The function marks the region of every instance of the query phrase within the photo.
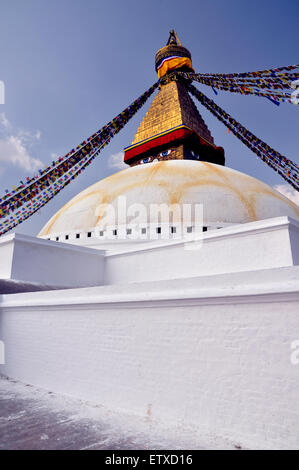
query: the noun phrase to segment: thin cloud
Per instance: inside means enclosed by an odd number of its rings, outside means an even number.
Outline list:
[[[19,137],[15,136],[10,136],[0,140],[0,162],[5,165],[12,165],[17,166],[21,168],[30,172],[34,171],[42,166],[43,164],[40,160],[33,158],[28,152],[22,141]]]
[[[115,154],[113,154],[111,155],[108,160],[108,164],[109,168],[120,170],[122,170],[128,168],[128,165],[125,164],[123,160],[124,158],[124,154],[123,152],[119,152]]]
[[[40,138],[41,134],[39,130],[34,133],[24,130],[14,130],[11,124],[4,113],[0,113],[0,162],[2,173],[7,166],[16,166],[29,172],[33,172],[44,165],[42,161],[31,156],[30,149]]]
[[[290,186],[285,184],[280,184],[282,185],[278,185],[274,186],[274,189],[278,191],[288,198],[293,202],[299,206],[299,192]]]
[[[0,126],[6,129],[8,129],[10,126],[9,120],[6,117],[5,113],[0,113]]]

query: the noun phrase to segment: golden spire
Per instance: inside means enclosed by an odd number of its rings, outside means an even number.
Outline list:
[[[131,145],[125,149],[124,161],[131,166],[142,163],[173,159],[187,159],[207,161],[224,165],[224,156],[223,149],[216,148],[210,132],[188,92],[184,83],[175,76],[169,75],[169,80],[165,80],[160,86],[159,90],[143,120],[139,126]],[[171,31],[166,45],[156,53],[156,67],[159,77],[163,76],[174,70],[192,70],[191,55],[189,51],[182,46],[174,30]]]

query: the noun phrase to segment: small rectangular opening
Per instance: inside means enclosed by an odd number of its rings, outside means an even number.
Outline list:
[[[117,234],[117,230],[113,230],[113,235],[116,236]]]
[[[191,226],[189,227],[187,227],[187,233],[191,233],[193,231],[193,227]]]
[[[171,231],[172,235],[174,233],[176,233],[176,227],[171,227]]]
[[[65,235],[65,240],[68,240],[69,239],[69,235]]]
[[[203,232],[206,232],[208,229],[206,226],[203,226]]]
[[[87,238],[88,236],[89,238],[92,236],[92,232],[88,232],[87,234]]]
[[[78,232],[76,235],[77,240],[78,239],[80,238],[80,234]]]
[[[156,230],[157,234],[161,234],[161,227],[157,227]]]

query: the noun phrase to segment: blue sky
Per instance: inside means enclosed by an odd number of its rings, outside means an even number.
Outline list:
[[[299,0],[276,1],[260,0],[243,1],[159,0],[144,1],[60,0],[0,0],[0,78],[5,84],[5,104],[0,104],[0,194],[59,155],[63,155],[111,119],[157,80],[154,65],[154,53],[166,43],[171,27],[176,30],[181,41],[192,53],[193,65],[196,71],[225,73],[251,71],[298,63],[299,55],[298,36]],[[281,153],[298,162],[299,106],[284,103],[278,107],[263,98],[240,96],[220,91],[217,97],[208,87],[197,86],[241,123]],[[148,104],[134,118],[84,173],[34,216],[17,228],[17,232],[35,235],[53,214],[74,195],[100,179],[118,170],[115,164],[117,154],[131,142],[138,125],[147,110]],[[198,106],[217,144],[225,148],[228,166],[256,177],[273,186],[283,184],[283,180],[253,154],[204,108]]]

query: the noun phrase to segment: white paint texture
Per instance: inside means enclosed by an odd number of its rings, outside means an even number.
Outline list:
[[[286,217],[282,217],[268,220],[233,226],[205,233],[199,242],[182,242],[158,243],[147,246],[136,246],[118,253],[109,252],[106,256],[105,284],[156,280],[163,279],[174,279],[234,272],[247,271],[296,265],[299,261],[298,257],[299,249],[299,223]]]
[[[39,266],[40,260],[47,260],[48,270],[42,279],[47,285],[64,264],[70,283],[95,282],[96,266],[101,266],[102,277],[96,281],[103,286],[0,296],[0,340],[5,343],[6,364],[0,367],[0,372],[17,379],[53,391],[101,404],[109,408],[159,420],[163,423],[190,425],[209,435],[221,436],[251,448],[299,449],[299,367],[291,363],[291,344],[299,338],[299,268],[298,223],[286,216],[205,232],[202,249],[188,251],[188,242],[153,242],[143,246],[139,244],[120,245],[105,255],[101,251],[23,236],[3,237],[0,252],[6,260],[7,276],[26,276],[23,260],[30,264],[30,269],[36,278],[42,276]]]
[[[252,448],[299,448],[299,369],[290,363],[290,343],[299,336],[298,309],[298,283],[299,267],[291,267],[177,280],[115,286],[105,286],[72,290],[10,295],[1,297],[0,336],[6,346],[6,365],[0,368],[1,372],[22,381],[62,393],[99,403],[115,410],[127,411],[174,424],[182,423],[195,426],[203,432],[223,436]]]
[[[0,238],[0,256],[4,261],[0,268],[0,278],[11,279],[49,285],[67,287],[78,287],[127,283],[133,282],[175,279],[235,272],[299,265],[299,222],[286,217],[280,217],[272,219],[236,225],[203,233],[200,242],[173,240],[160,240],[144,242],[131,240],[113,244],[112,240],[104,242],[93,238],[94,248],[45,240],[39,238],[17,235]]]
[[[0,238],[0,279],[12,279],[18,281],[29,282],[56,287],[82,287],[102,284],[104,277],[104,253],[100,250],[94,250],[84,247],[78,247],[70,244],[56,243],[34,237],[17,234],[13,234]]]

